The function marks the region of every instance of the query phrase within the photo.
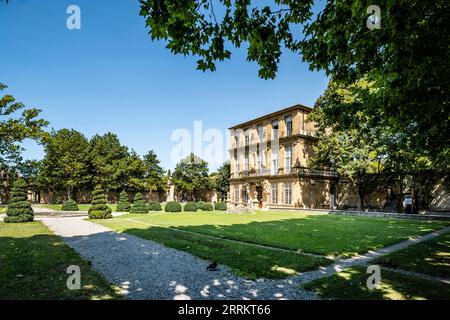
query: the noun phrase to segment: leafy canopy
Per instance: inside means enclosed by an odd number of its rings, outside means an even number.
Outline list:
[[[214,177],[215,187],[216,193],[217,191],[218,199],[221,201],[226,201],[229,190],[230,185],[229,180],[231,175],[230,172],[230,163],[226,162],[219,168],[215,176]]]
[[[89,143],[82,133],[75,130],[61,129],[61,130],[52,132],[49,137],[45,140],[45,156],[42,163],[42,168],[40,174],[40,181],[51,190],[66,190],[68,198],[71,198],[73,191],[90,185],[92,176],[90,171],[89,150]]]
[[[354,192],[359,195],[359,209],[364,210],[364,196],[372,191],[379,179],[384,168],[384,162],[388,156],[383,145],[383,139],[385,133],[367,125],[368,118],[364,113],[357,111],[352,114],[346,114],[345,121],[353,123],[354,129],[347,129],[340,123],[331,123],[328,113],[338,112],[342,108],[350,106],[356,107],[363,102],[362,96],[368,91],[373,90],[373,84],[363,79],[349,88],[338,85],[331,81],[324,94],[317,100],[315,108],[308,118],[309,121],[315,121],[317,125],[318,142],[314,147],[314,154],[309,165],[320,168],[326,167],[336,170],[340,176],[348,182],[346,186],[350,192]]]
[[[192,154],[178,163],[173,173],[172,178],[176,188],[176,190],[189,199],[194,201],[199,200],[204,193],[210,190],[213,186],[209,176],[209,172],[208,163],[193,154]]]
[[[34,108],[26,109],[24,104],[16,101],[16,100],[12,95],[6,94],[0,98],[0,166],[4,167],[5,166],[17,165],[22,160],[20,154],[23,149],[19,144],[27,138],[39,141],[44,135],[43,129],[48,125],[48,122],[39,118],[41,110]],[[0,92],[8,88],[5,84],[0,83]]]
[[[247,60],[256,62],[260,66],[259,77],[266,79],[275,78],[283,49],[290,51],[309,64],[311,70],[322,70],[336,82],[349,86],[366,76],[379,89],[364,97],[364,103],[357,107],[368,116],[368,126],[390,128],[393,132],[410,137],[410,147],[419,152],[425,151],[437,167],[449,169],[450,163],[450,58],[450,2],[446,0],[427,1],[415,0],[380,0],[375,3],[381,8],[381,29],[369,30],[366,25],[368,16],[367,9],[372,3],[365,1],[326,1],[318,14],[313,11],[313,0],[276,0],[263,2],[246,0],[179,0],[140,0],[141,8],[140,15],[144,17],[151,38],[166,41],[168,49],[175,54],[191,55],[199,57],[197,69],[215,71],[217,61],[231,58],[231,48],[238,48],[245,44],[247,48]],[[340,110],[346,116],[356,110],[349,106]],[[332,121],[345,121],[336,114]]]

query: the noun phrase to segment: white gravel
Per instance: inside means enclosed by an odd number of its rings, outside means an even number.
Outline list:
[[[165,247],[157,243],[126,234],[119,234],[99,225],[86,221],[84,217],[69,217],[67,218],[44,218],[40,219],[57,235],[61,236],[67,244],[79,252],[82,257],[92,262],[93,268],[99,272],[109,281],[123,288],[123,293],[130,299],[170,300],[193,299],[217,299],[221,300],[232,299],[238,300],[245,299],[263,299],[267,300],[286,299],[318,299],[314,294],[299,289],[297,285],[291,279],[281,280],[263,280],[251,281],[234,275],[224,266],[219,266],[219,271],[209,273],[206,269],[210,262],[204,261],[187,253]]]

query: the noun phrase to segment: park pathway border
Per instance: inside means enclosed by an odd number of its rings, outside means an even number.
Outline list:
[[[318,270],[302,273],[292,277],[295,282],[302,285],[315,280],[330,276],[334,274],[342,271],[349,267],[365,265],[373,260],[416,244],[433,239],[450,231],[450,226],[424,235],[412,238],[402,242],[374,251],[370,251],[367,253],[354,256],[350,258],[342,259],[337,261],[333,264],[328,266],[319,268]]]

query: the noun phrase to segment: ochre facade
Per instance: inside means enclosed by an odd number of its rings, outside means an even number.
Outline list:
[[[262,208],[290,207],[303,208],[334,208],[338,177],[334,171],[324,170],[312,170],[308,168],[309,160],[313,154],[313,144],[317,141],[314,123],[307,121],[311,109],[301,105],[297,105],[230,128],[231,140],[230,160],[231,168],[230,197],[231,205],[250,205]]]

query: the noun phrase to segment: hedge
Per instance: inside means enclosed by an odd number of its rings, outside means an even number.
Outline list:
[[[64,211],[79,211],[79,209],[77,204],[74,200],[70,199],[66,201],[62,204],[61,210]]]
[[[202,210],[203,211],[213,211],[214,209],[213,205],[210,203],[202,201],[199,201],[197,204],[198,209]]]
[[[33,221],[34,219],[34,213],[30,203],[27,198],[28,192],[28,186],[24,179],[19,179],[14,183],[12,191],[11,199],[6,211],[6,217],[4,218],[4,222],[9,223],[17,223]]]
[[[97,185],[92,193],[93,198],[92,203],[92,205],[89,210],[88,213],[90,219],[107,219],[112,218],[111,209],[107,206],[106,201],[106,197],[104,192],[101,186]]]
[[[196,203],[192,202],[187,202],[184,206],[184,211],[187,212],[196,212],[198,211],[198,207]]]
[[[180,212],[182,211],[182,207],[180,203],[173,201],[172,202],[168,202],[165,207],[165,211],[168,212]]]
[[[134,202],[131,208],[130,213],[148,213],[148,208],[145,202],[141,193],[138,193],[135,195]]]
[[[215,205],[215,210],[220,211],[226,211],[227,209],[227,204],[223,202],[216,202]]]
[[[129,212],[131,208],[131,203],[130,205],[128,194],[127,195],[126,191],[122,191],[119,196],[119,201],[116,210],[118,212]]]
[[[160,203],[155,201],[148,203],[148,210],[151,211],[162,211],[162,207]]]

